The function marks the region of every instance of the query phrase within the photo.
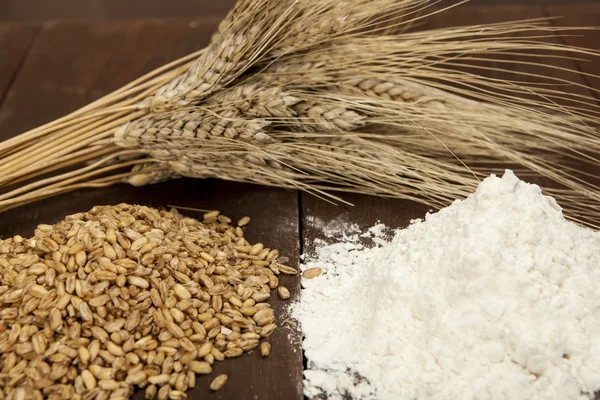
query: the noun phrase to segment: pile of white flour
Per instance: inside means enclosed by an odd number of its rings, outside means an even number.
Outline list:
[[[391,241],[370,249],[352,241],[321,246],[303,268],[321,267],[324,274],[311,280],[304,279],[300,303],[293,306],[293,316],[299,321],[304,337],[303,346],[308,362],[304,385],[308,398],[325,393],[330,400],[346,398],[391,400],[500,399],[518,400],[547,399],[589,399],[600,386],[600,234],[565,220],[555,200],[542,195],[539,187],[522,182],[508,170],[502,178],[492,176],[481,183],[475,194],[397,232]]]

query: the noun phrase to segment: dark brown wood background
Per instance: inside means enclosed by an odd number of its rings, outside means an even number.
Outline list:
[[[63,115],[115,89],[146,72],[206,45],[214,28],[232,4],[233,0],[142,0],[131,1],[111,0],[11,0],[0,2],[0,141]],[[214,180],[181,180],[140,188],[122,185],[104,189],[80,191],[46,200],[0,215],[0,235],[4,237],[15,234],[30,235],[37,223],[56,221],[67,214],[88,209],[97,204],[139,203],[157,206],[175,205],[204,209],[218,209],[233,218],[249,215],[254,219],[248,230],[249,239],[280,250],[282,255],[289,257],[291,265],[298,265],[300,253],[311,248],[315,238],[323,237],[322,224],[337,218],[354,221],[364,228],[380,221],[394,227],[406,226],[410,219],[422,216],[428,207],[411,202],[354,195],[345,196],[354,206],[334,206],[299,192]],[[299,341],[290,339],[288,329],[280,329],[272,337],[273,353],[267,360],[260,360],[257,353],[217,364],[216,373],[230,373],[230,381],[224,389],[216,394],[208,394],[209,377],[200,378],[190,398],[240,399],[302,399],[302,355]],[[600,25],[600,4],[592,1],[509,1],[475,0],[469,4],[437,15],[428,22],[427,28],[539,17],[562,16],[567,18],[552,21],[557,25]],[[590,74],[600,74],[600,62],[598,58],[591,62],[543,60]],[[565,43],[578,46],[600,49],[600,32],[590,30],[585,36],[569,37]],[[281,282],[290,288],[294,297],[298,295],[299,281],[289,277]],[[600,80],[581,75],[580,81],[600,90]],[[280,302],[274,306],[282,312],[286,306]]]

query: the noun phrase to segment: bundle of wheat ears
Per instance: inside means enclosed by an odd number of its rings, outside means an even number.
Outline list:
[[[0,143],[0,211],[79,188],[105,186],[123,182],[140,186],[178,177],[215,178],[300,189],[334,201],[344,201],[332,191],[349,191],[415,200],[437,208],[470,193],[482,177],[511,166],[522,178],[544,177],[546,192],[556,197],[570,218],[594,225],[600,224],[600,187],[593,186],[589,166],[598,165],[600,142],[596,128],[600,114],[593,97],[564,90],[568,86],[583,86],[548,74],[518,73],[511,57],[520,56],[518,63],[547,69],[562,68],[542,65],[541,57],[582,58],[598,55],[592,50],[570,47],[546,40],[566,33],[542,20],[533,20],[420,31],[411,27],[445,8],[443,2],[424,0],[240,0],[219,26],[208,47],[158,69],[95,102],[60,119]],[[485,70],[513,72],[517,78],[508,81],[476,74]]]

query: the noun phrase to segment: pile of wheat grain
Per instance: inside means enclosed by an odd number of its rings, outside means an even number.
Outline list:
[[[177,177],[216,178],[299,189],[338,201],[344,201],[330,191],[350,191],[408,199],[440,207],[475,190],[479,179],[510,167],[523,178],[544,177],[547,190],[564,205],[570,218],[600,225],[599,187],[591,184],[589,169],[600,165],[599,107],[593,95],[576,93],[567,87],[586,87],[568,80],[578,80],[578,71],[541,64],[541,56],[567,58],[597,56],[597,51],[566,46],[550,39],[569,31],[537,20],[415,31],[410,28],[442,10],[437,0],[280,0],[240,0],[215,32],[207,48],[159,69],[65,117],[0,144],[0,211],[82,187],[100,187],[122,182],[143,185]],[[485,75],[485,71],[513,74],[513,79],[500,79]],[[536,66],[537,72],[520,71],[519,65]],[[559,69],[562,75],[556,78],[553,69]],[[521,57],[510,62],[502,57]]]
[[[268,356],[271,344],[260,340],[268,337],[276,327],[275,314],[268,301],[276,287],[282,300],[290,297],[289,291],[278,283],[278,274],[296,274],[296,270],[279,263],[279,253],[259,243],[252,245],[244,239],[242,227],[250,221],[246,216],[233,227],[230,219],[216,212],[205,213],[203,222],[181,216],[175,211],[160,211],[147,207],[122,204],[112,207],[95,207],[88,212],[72,215],[56,225],[39,225],[30,240],[17,236],[0,242],[0,399],[128,399],[136,387],[145,388],[146,398],[183,399],[188,388],[194,387],[197,374],[211,374],[213,362],[240,356],[259,347],[261,355]],[[228,376],[220,375],[209,386],[218,391],[225,383]]]

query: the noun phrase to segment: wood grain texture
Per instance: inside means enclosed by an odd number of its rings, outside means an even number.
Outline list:
[[[0,24],[0,105],[2,104],[7,90],[16,77],[18,70],[27,54],[38,30],[37,26],[32,24]]]
[[[166,20],[121,22],[53,22],[45,23],[19,74],[7,95],[0,113],[0,130],[3,139],[12,136],[50,121],[76,109],[128,83],[132,80],[164,64],[206,46],[219,18],[205,18],[170,21]]]
[[[164,18],[218,15],[223,15],[234,5],[234,0],[213,1],[209,0],[126,0],[84,0],[3,0],[0,4],[0,21],[44,21],[50,19],[125,19]],[[483,6],[490,7],[500,4],[539,5],[548,4],[572,4],[571,0],[471,0],[471,4],[479,7]],[[578,3],[593,4],[596,0],[578,0]]]
[[[0,111],[0,139],[4,139],[67,113],[117,88],[144,73],[206,45],[219,19],[203,18],[199,20],[114,22],[99,23],[66,22],[45,24]],[[164,207],[172,205],[204,209],[218,209],[235,219],[249,214],[254,221],[246,228],[248,240],[263,243],[268,247],[279,249],[282,256],[288,256],[290,265],[298,266],[299,240],[297,192],[215,180],[182,179],[141,188],[124,185],[101,189],[74,192],[23,207],[0,216],[0,236],[4,237],[18,233],[30,236],[36,225],[42,222],[53,223],[72,213],[87,210],[96,205],[125,202]],[[272,355],[264,360],[256,353],[225,362],[215,367],[215,373],[229,373],[230,379],[224,389],[214,395],[209,393],[208,386],[214,375],[198,378],[196,388],[188,398],[241,399],[301,399],[302,357],[298,342],[288,340],[288,330],[280,328],[270,337]],[[293,298],[297,298],[299,289],[297,277],[281,277],[281,283],[289,288]],[[279,316],[283,316],[289,302],[281,302],[275,294],[272,303]],[[201,217],[201,213],[182,211],[187,215]]]
[[[596,2],[591,4],[582,4],[578,3],[566,5],[548,5],[544,7],[549,16],[558,18],[552,21],[553,25],[564,27],[574,26],[595,27],[600,26],[600,3]],[[562,38],[565,44],[594,50],[598,52],[600,48],[600,29],[590,29],[583,32],[577,32]],[[600,91],[600,57],[584,56],[585,60],[575,60],[576,64],[579,70],[586,74],[582,78],[588,85]],[[600,93],[596,91],[595,96],[600,100]]]
[[[0,21],[44,21],[54,19],[90,19],[101,20],[159,18],[184,18],[200,16],[224,16],[234,4],[235,0],[204,1],[192,0],[105,0],[54,0],[50,1],[44,0],[3,0],[0,4]]]

